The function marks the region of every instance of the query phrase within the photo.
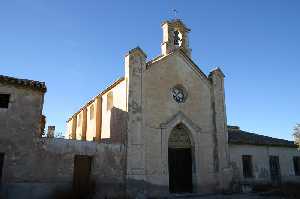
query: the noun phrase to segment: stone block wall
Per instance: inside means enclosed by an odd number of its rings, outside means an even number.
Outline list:
[[[125,149],[124,145],[118,144],[110,144],[72,140],[49,138],[41,138],[41,121],[44,93],[41,91],[19,86],[0,83],[0,93],[10,94],[8,108],[0,108],[0,153],[5,155],[2,167],[2,172],[0,198],[11,199],[27,198],[36,199],[49,199],[56,198],[55,194],[62,192],[72,192],[74,169],[74,159],[76,155],[84,155],[92,157],[90,178],[94,189],[95,195],[99,195],[99,198],[116,196],[124,193],[124,183],[126,171]]]
[[[52,198],[59,192],[67,192],[72,191],[74,164],[74,159],[75,155],[86,155],[92,157],[91,174],[91,181],[95,194],[100,196],[96,198],[113,197],[124,194],[125,186],[124,182],[125,178],[125,149],[123,145],[117,144],[101,144],[93,142],[88,142],[73,140],[42,138],[34,138],[31,148],[16,148],[12,145],[7,146],[11,153],[5,153],[5,164],[3,171],[2,193],[7,199],[30,198],[35,199]]]

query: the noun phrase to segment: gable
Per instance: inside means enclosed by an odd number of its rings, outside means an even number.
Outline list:
[[[211,125],[211,88],[210,81],[193,62],[186,57],[179,50],[164,57],[158,59],[153,62],[149,63],[147,68],[143,74],[143,104],[145,116],[144,117],[151,126],[159,126],[160,123],[172,117],[180,111],[185,114],[189,118],[193,118],[197,124]],[[174,100],[172,93],[172,90],[179,85],[183,87],[187,94],[186,99],[183,103],[179,103]]]
[[[180,67],[187,67],[192,71],[202,80],[207,83],[209,83],[209,79],[208,78],[202,70],[194,63],[192,59],[185,54],[181,49],[178,49],[174,51],[165,56],[159,56],[155,58],[147,63],[147,70],[151,70],[152,68],[157,67],[160,65],[165,65],[162,63],[168,62],[169,59],[174,59],[172,58],[176,57],[179,59],[183,59],[181,60],[185,63],[180,65],[182,66]]]

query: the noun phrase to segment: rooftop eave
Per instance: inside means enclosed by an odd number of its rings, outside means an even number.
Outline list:
[[[142,54],[145,58],[147,58],[147,54],[138,46],[128,51],[125,56],[128,56],[129,54],[133,54],[137,52]]]
[[[21,87],[34,90],[39,91],[43,93],[44,93],[48,90],[47,89],[45,82],[35,81],[36,80],[23,79],[12,77],[1,75],[0,76],[0,83],[6,84],[9,85],[13,85],[19,87]]]
[[[126,79],[123,77],[120,78],[116,80],[111,84],[107,87],[101,92],[89,101],[82,107],[69,118],[68,118],[66,122],[68,122],[74,117],[78,114],[84,109],[88,107],[89,105],[93,103],[96,98],[100,97],[109,91],[120,83],[124,80]]]

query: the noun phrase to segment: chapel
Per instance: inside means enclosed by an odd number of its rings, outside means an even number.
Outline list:
[[[241,131],[239,127],[227,125],[224,85],[225,76],[220,68],[215,68],[207,75],[201,70],[193,60],[192,53],[189,43],[189,34],[190,30],[179,18],[161,23],[162,31],[161,54],[149,61],[145,52],[139,47],[130,50],[125,57],[124,75],[87,103],[67,121],[67,138],[72,139],[101,142],[106,141],[123,144],[126,148],[126,176],[129,183],[142,182],[147,184],[147,189],[153,189],[151,193],[160,192],[180,193],[185,192],[213,192],[228,189],[232,184],[232,179],[251,181],[256,178],[268,179],[272,173],[272,179],[281,179],[278,151],[282,154],[283,150],[274,149],[274,153],[266,154],[266,159],[272,156],[272,166],[270,167],[268,162],[261,162],[260,166],[256,167],[254,162],[261,149],[265,153],[265,147],[291,147],[292,152],[289,163],[293,164],[293,154],[297,154],[294,143],[286,141]],[[260,175],[260,167],[264,168],[273,169],[269,174]],[[292,169],[290,165],[286,171],[290,175]]]
[[[47,90],[45,82],[0,75],[0,198],[13,199],[29,198],[34,199],[72,198],[123,198],[165,198],[198,196],[204,194],[231,192],[231,193],[248,191],[258,185],[273,187],[287,183],[300,183],[300,152],[294,142],[244,131],[238,126],[227,125],[224,85],[225,74],[218,68],[212,69],[209,74],[204,74],[194,61],[189,43],[189,28],[179,19],[162,22],[162,38],[160,55],[148,61],[145,52],[139,47],[132,49],[125,55],[124,66],[124,76],[118,79],[90,100],[67,120],[67,131],[64,139],[55,137],[55,127],[48,125],[48,132],[46,137],[45,127],[47,116],[43,114],[44,97]]]

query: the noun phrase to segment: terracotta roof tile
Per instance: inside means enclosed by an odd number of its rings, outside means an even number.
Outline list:
[[[42,92],[46,92],[47,90],[45,83],[46,82],[33,81],[35,80],[21,79],[12,77],[1,75],[0,76],[0,83],[12,85],[21,86],[23,87],[32,89],[41,91]]]

